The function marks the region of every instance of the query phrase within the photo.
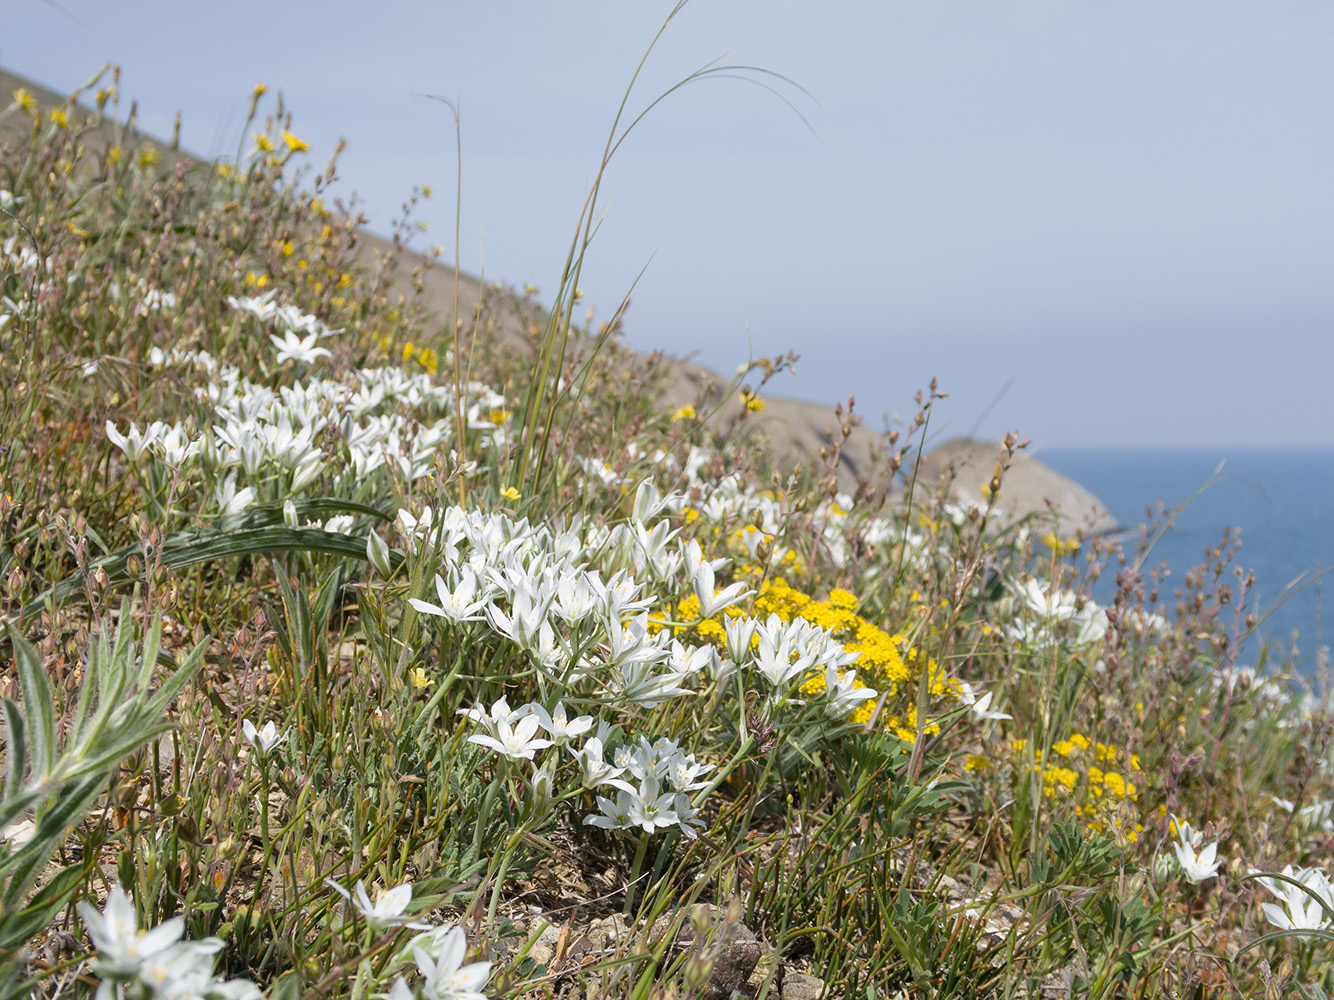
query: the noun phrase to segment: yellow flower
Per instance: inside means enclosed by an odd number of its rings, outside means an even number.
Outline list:
[[[37,103],[33,95],[25,88],[19,88],[13,92],[13,103],[17,105],[23,113],[30,115],[35,115],[37,110]]]
[[[692,404],[686,404],[677,408],[674,412],[671,418],[671,422],[675,423],[681,420],[693,420],[696,416],[696,412]]]
[[[421,190],[422,196],[427,198],[431,197],[433,193],[433,188],[429,185],[422,185]]]
[[[252,93],[252,99],[259,99],[267,90],[267,83],[259,82],[254,86]]]
[[[154,165],[159,162],[160,156],[157,150],[152,148],[146,148],[140,154],[137,160],[138,165],[142,167],[148,167]]]
[[[750,412],[759,412],[765,409],[767,405],[753,390],[748,387],[743,387],[739,394],[739,397],[745,409]]]
[[[410,680],[415,690],[422,690],[430,686],[431,681],[423,668],[417,667],[410,672]]]
[[[294,252],[294,243],[290,240],[284,240],[280,245],[280,252],[283,257],[290,257]]]
[[[1073,554],[1079,550],[1080,544],[1076,538],[1061,538],[1053,532],[1047,532],[1042,537],[1042,542],[1058,557],[1067,554]]]
[[[520,493],[515,487],[508,487],[501,491],[501,496],[506,499],[512,502],[517,501],[522,497]]]
[[[281,134],[290,152],[308,151],[310,147],[308,143],[300,139],[287,129],[283,129]]]
[[[62,129],[67,127],[69,121],[67,112],[63,109],[58,108],[52,110],[49,116],[58,128]]]
[[[256,145],[259,150],[266,152],[272,151],[274,147],[272,142],[266,133],[254,132]]]
[[[122,154],[121,148],[114,146],[108,149],[107,154],[108,163],[114,165],[118,163]]]

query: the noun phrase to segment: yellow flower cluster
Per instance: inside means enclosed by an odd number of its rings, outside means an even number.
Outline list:
[[[1122,814],[1138,801],[1139,787],[1146,782],[1138,756],[1101,742],[1095,742],[1079,732],[1072,732],[1069,738],[1055,742],[1045,758],[1041,750],[1035,753],[1034,773],[1041,773],[1044,797],[1054,801],[1078,797],[1074,810],[1075,816],[1084,820],[1089,829],[1100,833],[1112,828],[1133,843],[1143,827],[1137,823],[1129,826],[1122,822]],[[1027,741],[1015,740],[1009,746],[1015,754],[1021,753]]]
[[[845,589],[834,588],[825,600],[817,600],[792,586],[783,576],[774,576],[761,583],[750,613],[735,605],[711,619],[699,620],[699,600],[693,595],[685,596],[674,609],[669,608],[651,622],[652,629],[667,627],[669,620],[682,623],[673,627],[679,634],[692,626],[700,639],[725,648],[724,619],[749,613],[762,621],[773,615],[786,622],[801,619],[828,630],[850,651],[859,654],[852,666],[857,670],[857,686],[873,688],[885,696],[882,722],[884,730],[912,743],[920,731],[933,735],[941,729],[931,718],[919,722],[915,701],[919,684],[924,678],[934,702],[957,703],[962,687],[935,661],[907,643],[902,635],[890,634],[860,614],[858,597]],[[813,673],[801,684],[802,693],[815,696],[826,688],[825,676]],[[849,715],[850,723],[869,722],[877,701],[871,698]],[[801,559],[793,552],[778,560],[780,566],[805,571]],[[738,577],[749,575],[754,569],[739,563]],[[730,542],[739,539],[748,528],[736,532]]]
[[[755,615],[763,620],[773,613],[785,622],[799,618],[829,630],[850,650],[860,654],[855,666],[859,675],[881,690],[887,690],[892,698],[910,678],[911,674],[901,654],[902,636],[889,634],[858,614],[858,598],[846,590],[835,588],[826,601],[817,601],[790,586],[785,579],[778,577],[765,582],[755,602]]]
[[[403,363],[407,363],[415,359],[427,373],[434,376],[438,373],[439,363],[437,352],[429,347],[420,347],[408,341],[404,346],[402,352]]]

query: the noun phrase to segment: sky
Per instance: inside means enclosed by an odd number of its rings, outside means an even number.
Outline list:
[[[831,405],[853,394],[870,427],[913,411],[912,394],[935,377],[949,397],[933,418],[937,438],[1019,432],[1037,447],[1334,447],[1334,117],[1334,5],[1325,0],[1161,0],[957,2],[953,0],[692,0],[666,26],[627,102],[632,117],[675,83],[708,64],[758,67],[694,81],[652,108],[623,143],[604,175],[599,228],[580,283],[603,319],[630,293],[625,337],[637,350],[663,349],[728,373],[749,357],[796,351],[802,360],[772,391]],[[462,152],[461,266],[492,281],[537,285],[549,303],[625,87],[672,7],[647,0],[533,0],[368,4],[348,1],[209,4],[138,0],[0,0],[0,65],[61,92],[80,86],[107,60],[122,66],[122,95],[137,100],[144,129],[167,136],[180,109],[183,147],[204,155],[234,155],[252,88],[261,80],[282,97],[319,167],[342,136],[341,189],[362,199],[373,230],[386,232],[415,184],[435,191],[417,214],[430,228],[420,242],[453,246],[457,134],[443,96],[459,105]]]

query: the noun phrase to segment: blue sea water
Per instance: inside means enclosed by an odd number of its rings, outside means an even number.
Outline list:
[[[1161,500],[1169,507],[1192,501],[1148,556],[1148,567],[1166,561],[1175,581],[1204,560],[1205,548],[1218,545],[1226,528],[1239,529],[1242,547],[1235,561],[1257,575],[1249,609],[1266,616],[1258,631],[1259,642],[1281,642],[1284,651],[1295,645],[1300,669],[1311,672],[1319,645],[1334,645],[1334,535],[1334,450],[1279,450],[1257,451],[1214,449],[1099,450],[1043,449],[1034,456],[1092,491],[1128,530],[1127,548],[1133,547],[1136,529],[1146,520],[1145,509]],[[1099,583],[1094,596],[1107,601],[1114,590],[1114,573],[1108,573]],[[1249,657],[1257,655],[1260,646],[1254,639],[1244,647]],[[1172,587],[1164,587],[1161,597],[1170,598]]]

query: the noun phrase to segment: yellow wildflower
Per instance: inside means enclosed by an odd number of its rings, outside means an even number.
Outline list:
[[[254,135],[257,148],[261,151],[268,152],[273,150],[274,146],[267,134],[259,132],[255,132]]]
[[[740,400],[744,408],[749,412],[759,412],[765,409],[767,405],[765,401],[758,396],[754,391],[747,386],[742,388],[739,395]]]
[[[1041,538],[1042,542],[1058,557],[1077,552],[1081,546],[1077,538],[1063,538],[1052,532],[1047,532]]]
[[[423,668],[417,667],[410,672],[410,679],[413,687],[417,690],[423,690],[431,685],[431,681]]]
[[[145,148],[137,158],[137,162],[140,167],[147,167],[155,165],[159,162],[160,156],[157,150],[153,148]]]
[[[35,115],[37,111],[37,103],[33,95],[25,88],[19,88],[13,92],[13,104],[17,105],[24,114],[31,115]]]
[[[520,493],[515,487],[508,487],[501,491],[501,496],[506,499],[512,502],[517,501],[522,497]]]
[[[677,408],[674,412],[670,421],[674,423],[683,420],[692,420],[696,418],[696,412],[692,404],[686,404]]]
[[[287,129],[282,129],[281,134],[290,152],[295,152],[306,151],[310,149],[309,144],[296,136]]]

